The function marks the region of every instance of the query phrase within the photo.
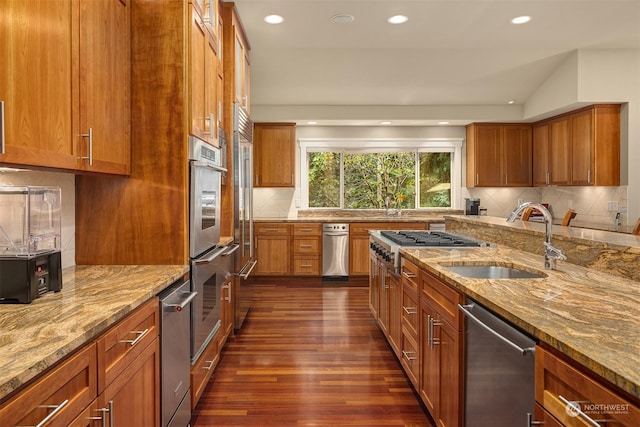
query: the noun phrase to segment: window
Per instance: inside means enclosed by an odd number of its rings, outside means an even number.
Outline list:
[[[302,200],[307,202],[305,207],[343,209],[383,209],[390,208],[413,209],[446,208],[454,207],[460,185],[454,177],[460,176],[461,141],[399,141],[395,142],[361,141],[355,144],[348,141],[321,141],[301,140]]]

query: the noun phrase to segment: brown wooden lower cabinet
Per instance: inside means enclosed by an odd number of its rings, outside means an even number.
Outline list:
[[[98,397],[98,406],[107,410],[106,416],[107,424],[115,427],[140,426],[160,426],[160,401],[159,378],[159,364],[160,360],[159,337],[156,337],[153,342],[146,347],[107,387],[103,393]]]
[[[216,334],[195,363],[191,366],[191,409],[195,408],[202,394],[207,383],[211,377],[215,368],[219,361],[220,353],[218,336],[222,333],[219,329]]]
[[[610,387],[597,379],[584,370],[578,368],[572,363],[542,347],[538,346],[536,350],[536,384],[535,393],[537,403],[547,412],[560,421],[561,425],[572,426],[593,426],[595,421],[603,426],[615,426],[636,427],[640,425],[640,408],[638,404],[632,402]]]
[[[38,426],[46,417],[50,417],[45,426],[50,427],[62,426],[87,427],[110,425],[115,427],[142,426],[156,426],[160,424],[159,339],[158,316],[159,304],[157,298],[152,298],[108,330],[102,335],[37,379],[30,385],[0,406],[0,426]]]

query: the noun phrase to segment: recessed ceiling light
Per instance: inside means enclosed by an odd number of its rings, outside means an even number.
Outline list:
[[[524,15],[526,16],[521,16],[513,18],[511,21],[514,24],[523,24],[528,22],[532,19],[530,18],[532,17]]]
[[[516,102],[516,100],[514,99],[512,99],[508,101],[508,104],[515,104]]]
[[[330,22],[337,24],[345,24],[352,23],[355,19],[352,15],[346,14],[336,14],[330,18]]]
[[[307,124],[311,125],[315,125],[319,122],[315,121],[308,121]]]
[[[400,24],[404,23],[408,21],[408,17],[404,15],[396,15],[389,17],[387,20],[388,23],[393,24]]]
[[[440,125],[447,125],[451,122],[447,121],[441,121],[437,123]]]
[[[389,121],[383,121],[379,123],[382,125],[389,125],[392,123]]]
[[[264,20],[266,23],[273,24],[279,24],[283,22],[284,22],[284,18],[282,16],[278,15],[267,15],[269,16],[265,16]]]

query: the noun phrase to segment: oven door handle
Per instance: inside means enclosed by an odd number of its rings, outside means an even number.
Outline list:
[[[255,261],[248,262],[245,264],[239,273],[232,274],[240,277],[246,280],[256,265],[257,264],[257,260],[253,260]]]
[[[239,244],[233,244],[233,245],[229,247],[229,250],[224,252],[222,255],[223,256],[228,256],[232,254],[238,250],[239,246]]]
[[[216,258],[225,252],[226,248],[227,247],[223,247],[216,250],[214,250],[207,254],[207,256],[204,256],[200,258],[194,259],[191,262],[192,265],[199,265],[206,264],[211,262]]]
[[[223,167],[219,166],[215,164],[201,161],[192,160],[191,163],[192,166],[201,167],[207,168],[217,172],[227,172],[227,169]]]
[[[474,304],[464,305],[458,304],[459,309],[470,319],[487,331],[508,345],[522,354],[523,356],[530,353],[535,353],[535,347],[522,348],[487,325],[471,313],[468,309],[473,308]]]

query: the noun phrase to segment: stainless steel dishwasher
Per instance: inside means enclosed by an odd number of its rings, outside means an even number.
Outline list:
[[[161,410],[163,427],[186,427],[190,424],[191,412],[190,373],[190,333],[191,303],[198,293],[190,291],[190,282],[188,281],[178,282],[159,294],[160,300],[161,355],[160,359],[161,371]]]
[[[529,426],[529,417],[533,414],[535,401],[534,388],[535,366],[535,341],[473,300],[467,298],[467,304],[459,307],[465,314],[465,415],[465,427],[500,427]]]
[[[346,280],[348,277],[349,263],[349,224],[323,224],[322,253],[322,272],[323,280]]]

